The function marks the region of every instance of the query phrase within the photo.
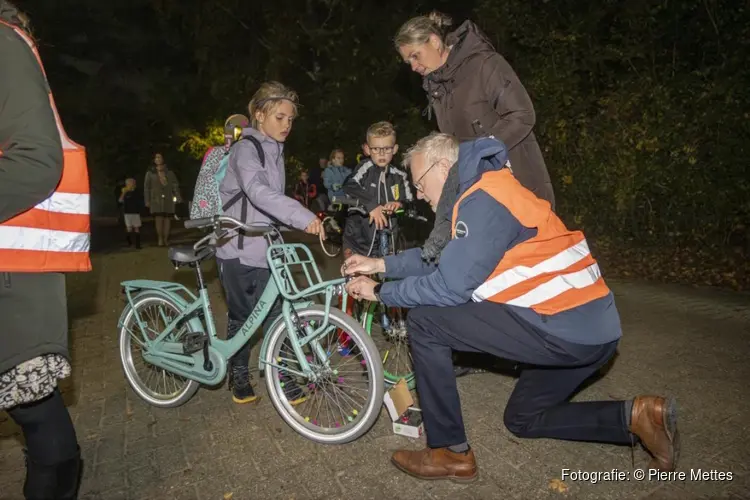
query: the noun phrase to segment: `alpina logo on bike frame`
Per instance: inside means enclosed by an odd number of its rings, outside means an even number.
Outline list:
[[[258,318],[261,316],[266,304],[263,300],[259,300],[255,308],[249,317],[249,321],[245,323],[243,330],[248,329],[253,326],[254,326]]]

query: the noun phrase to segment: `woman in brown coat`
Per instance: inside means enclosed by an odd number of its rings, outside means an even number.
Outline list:
[[[521,184],[554,206],[554,196],[548,172],[533,130],[535,123],[535,112],[528,93],[507,61],[497,53],[487,38],[473,22],[467,20],[454,31],[446,32],[452,23],[450,18],[434,11],[428,16],[420,16],[407,21],[400,29],[394,41],[401,56],[413,70],[423,76],[423,87],[428,96],[430,117],[434,111],[441,132],[457,136],[460,141],[491,135],[504,142],[509,151],[509,158],[512,171]]]
[[[163,246],[168,244],[171,223],[171,219],[175,213],[175,203],[181,201],[178,182],[175,173],[168,169],[161,154],[157,153],[154,158],[154,166],[146,174],[144,184],[144,197],[145,203],[154,217],[159,246]]]

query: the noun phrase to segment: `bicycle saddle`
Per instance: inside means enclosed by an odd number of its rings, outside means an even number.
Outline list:
[[[216,250],[214,246],[207,246],[196,252],[192,246],[186,245],[184,246],[176,246],[168,248],[168,258],[175,263],[188,264],[197,263],[213,256]]]

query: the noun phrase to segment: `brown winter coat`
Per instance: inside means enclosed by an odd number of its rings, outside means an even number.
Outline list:
[[[446,44],[453,47],[445,64],[425,77],[423,81],[423,87],[427,93],[430,111],[434,111],[441,132],[455,135],[461,141],[492,135],[507,145],[512,171],[521,184],[552,204],[554,210],[554,195],[548,172],[538,143],[532,130],[535,123],[535,113],[529,96],[510,65],[493,47],[481,30],[472,21],[467,21],[446,37]]]
[[[151,167],[146,174],[144,182],[144,200],[148,205],[151,214],[162,214],[173,215],[175,212],[175,205],[174,198],[176,197],[178,202],[181,201],[179,186],[177,178],[173,171],[165,167],[167,184],[162,184],[155,167]]]

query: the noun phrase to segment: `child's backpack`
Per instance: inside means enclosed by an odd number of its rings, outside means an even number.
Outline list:
[[[243,136],[229,147],[219,146],[211,148],[204,157],[196,182],[190,213],[190,219],[210,217],[221,214],[242,198],[243,203],[243,217],[246,212],[247,198],[242,191],[222,205],[219,193],[219,187],[226,173],[232,148],[241,140],[248,139],[255,145],[262,166],[264,166],[264,155],[261,143],[253,136]]]

